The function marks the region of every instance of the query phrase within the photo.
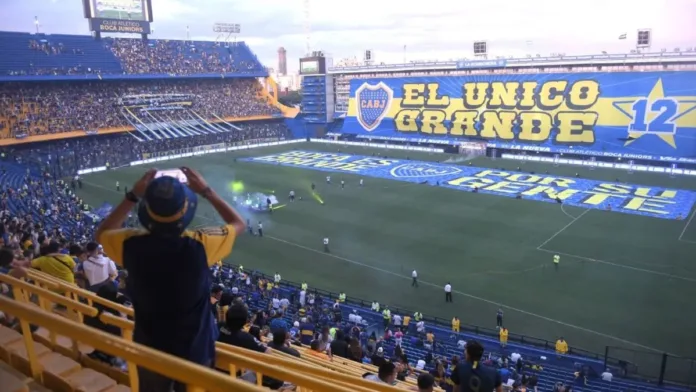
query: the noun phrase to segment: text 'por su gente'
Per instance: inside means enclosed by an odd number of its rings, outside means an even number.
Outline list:
[[[594,128],[599,117],[598,113],[591,110],[600,97],[600,84],[593,80],[580,80],[572,82],[561,80],[554,80],[541,83],[535,81],[487,82],[470,82],[462,84],[461,97],[440,94],[440,83],[407,83],[402,85],[402,97],[397,111],[393,116],[396,131],[407,133],[419,133],[431,135],[474,137],[509,141],[544,142],[551,138],[552,142],[562,144],[591,144],[595,142]],[[360,109],[377,108],[388,103],[384,100],[367,100],[359,100]]]

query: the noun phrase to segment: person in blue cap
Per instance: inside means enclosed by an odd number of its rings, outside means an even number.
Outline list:
[[[164,176],[156,178],[156,170],[149,170],[127,193],[124,200],[102,221],[95,234],[96,239],[115,263],[127,269],[126,287],[135,312],[134,341],[150,347],[205,366],[213,366],[218,330],[213,315],[210,298],[211,276],[208,268],[230,254],[237,235],[245,231],[244,219],[207,184],[200,174],[185,166],[182,170],[186,177],[188,186],[175,177]],[[222,226],[192,231],[186,229],[195,216],[199,196],[207,199],[226,224]],[[152,392],[186,390],[184,385],[140,367],[138,373],[140,390]],[[128,214],[137,203],[138,217],[143,229],[122,228]]]

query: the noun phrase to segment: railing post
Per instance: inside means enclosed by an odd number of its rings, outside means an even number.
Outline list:
[[[604,364],[603,365],[605,370],[608,366],[608,362],[609,350],[609,346],[605,346],[604,360]]]
[[[667,362],[668,355],[665,353],[663,353],[659,377],[658,381],[658,385],[662,386],[664,382],[664,378],[666,370]]]

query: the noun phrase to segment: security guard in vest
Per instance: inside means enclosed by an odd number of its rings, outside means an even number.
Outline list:
[[[301,285],[301,289],[304,291],[307,291],[308,286],[304,281]]]
[[[418,312],[415,312],[413,317],[416,322],[417,322],[421,321],[422,317],[422,313]]]
[[[553,261],[555,269],[558,269],[560,261],[560,255],[556,254],[555,254],[553,258]]]
[[[243,273],[244,269],[242,265],[239,265],[238,269],[238,273],[241,274]]]
[[[344,303],[346,299],[346,294],[343,292],[342,291],[339,295],[338,300],[340,303]]]
[[[279,285],[281,280],[281,276],[280,274],[276,272],[274,275],[274,282],[277,287]]]
[[[384,327],[385,329],[389,326],[391,319],[391,313],[387,306],[383,311],[382,311]]]

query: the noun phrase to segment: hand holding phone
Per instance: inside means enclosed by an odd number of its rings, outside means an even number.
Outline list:
[[[181,183],[186,184],[188,183],[187,177],[181,169],[170,169],[166,170],[160,170],[156,172],[155,177],[155,178],[159,178],[165,176],[173,177],[178,179]]]

